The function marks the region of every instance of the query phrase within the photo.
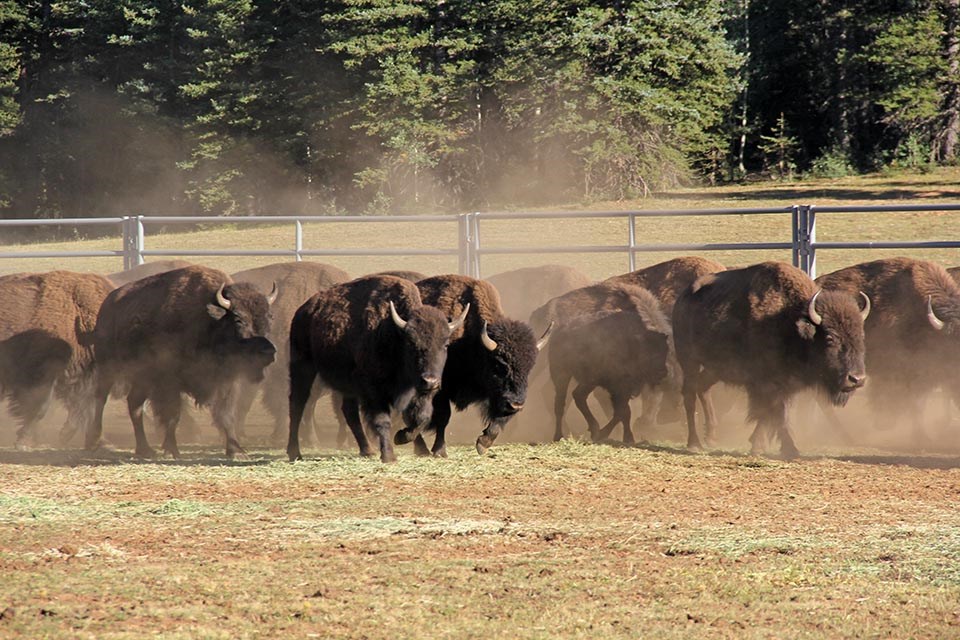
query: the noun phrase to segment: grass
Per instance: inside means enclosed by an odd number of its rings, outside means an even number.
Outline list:
[[[76,466],[8,463],[0,466],[4,495],[0,502],[0,633],[5,637],[131,638],[140,636],[234,638],[278,636],[368,638],[395,637],[739,637],[955,637],[960,597],[960,516],[954,506],[960,458],[944,469],[924,469],[907,457],[899,466],[860,464],[823,457],[792,463],[722,454],[689,456],[669,443],[637,448],[598,446],[568,441],[549,445],[504,444],[482,458],[468,447],[453,447],[450,460],[417,459],[404,450],[396,466],[330,450],[319,450],[306,462],[289,464],[274,450],[257,450],[255,465],[131,464],[124,455],[102,464],[76,457]],[[193,447],[192,460],[216,460],[219,450]]]
[[[568,206],[573,210],[782,207],[798,204],[827,204],[960,203],[960,168],[943,168],[924,174],[882,174],[841,179],[759,183],[711,188],[688,189],[635,201]],[[457,249],[457,223],[396,223],[383,218],[371,218],[369,222],[304,224],[304,247],[310,249],[402,248]],[[638,221],[637,242],[651,244],[762,241],[790,242],[789,214],[772,215],[646,219]],[[627,241],[627,222],[616,218],[566,221],[488,220],[481,225],[481,245],[488,248],[575,245],[624,245]],[[822,214],[818,219],[818,241],[861,240],[916,240],[955,239],[960,213],[924,213],[856,214]],[[188,233],[150,227],[146,239],[146,249],[171,251],[225,248],[293,249],[294,225],[240,225],[229,223]],[[482,258],[482,275],[545,262],[564,262],[598,279],[629,270],[625,253],[596,253],[592,254],[488,255]],[[456,256],[372,257],[333,256],[314,259],[335,264],[356,275],[389,269],[412,269],[430,273],[456,272]],[[58,268],[109,273],[120,270],[123,261],[118,258],[39,259],[11,258],[0,260],[0,273]],[[112,238],[4,246],[0,240],[0,251],[71,251],[120,250],[120,239]],[[819,273],[883,255],[880,251],[833,250],[819,252]],[[711,256],[728,265],[747,264],[767,259],[790,260],[789,251],[714,252]],[[275,262],[277,257],[216,257],[195,260],[231,272]],[[910,252],[911,256],[957,265],[957,250],[924,250]],[[638,255],[638,265],[653,264],[673,255],[657,252]]]

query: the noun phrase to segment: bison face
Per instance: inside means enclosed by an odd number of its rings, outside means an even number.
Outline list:
[[[486,326],[486,339],[482,333],[479,339],[482,356],[475,363],[486,401],[486,412],[488,421],[505,421],[522,409],[526,399],[528,378],[536,360],[538,349],[538,344],[530,327],[524,323],[515,320],[503,319]]]
[[[411,311],[409,319],[401,320],[394,310],[394,322],[401,331],[403,338],[403,355],[402,360],[403,378],[411,383],[419,395],[432,396],[439,390],[447,357],[447,350],[452,330],[451,325],[438,309],[425,305]]]
[[[668,362],[670,358],[670,340],[667,334],[647,330],[641,334],[634,336],[634,345],[630,348],[634,353],[627,354],[631,361],[636,363],[641,379],[651,385],[657,385],[672,375],[668,367]]]
[[[812,369],[810,373],[826,391],[835,405],[843,406],[855,390],[863,386],[865,379],[865,359],[864,314],[854,299],[843,293],[824,291],[812,300],[805,316],[798,321],[801,336],[810,343],[811,355],[809,359]]]
[[[248,283],[234,283],[223,287],[217,294],[215,301],[207,306],[208,312],[215,321],[208,336],[213,348],[229,371],[238,371],[252,382],[261,382],[264,377],[264,369],[275,360],[276,348],[266,336],[269,332],[271,323],[270,300]]]

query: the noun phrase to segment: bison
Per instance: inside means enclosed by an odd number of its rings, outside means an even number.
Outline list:
[[[314,381],[318,378],[324,386],[343,395],[341,410],[364,456],[373,455],[360,417],[379,438],[381,460],[388,463],[396,460],[390,437],[392,407],[401,413],[408,428],[416,429],[430,420],[432,399],[439,389],[450,335],[462,325],[469,308],[451,323],[440,310],[423,304],[417,286],[410,281],[392,276],[368,276],[331,287],[314,295],[298,309],[291,324],[290,343],[290,421],[287,451],[290,461],[300,459],[299,427]]]
[[[567,401],[567,389],[572,378],[578,383],[573,392],[574,401],[586,420],[592,439],[598,441],[609,436],[619,422],[623,427],[623,443],[634,443],[630,422],[631,414],[629,400],[651,385],[657,385],[667,377],[671,350],[671,328],[656,299],[645,288],[627,286],[634,297],[634,308],[629,310],[582,315],[558,330],[552,340],[549,357],[549,368],[555,391],[556,439],[562,437],[563,414]],[[610,393],[613,406],[613,417],[602,430],[587,404],[588,395],[598,386]]]
[[[8,398],[13,413],[20,422],[15,445],[20,449],[27,446],[36,422],[43,417],[51,396],[55,394],[67,409],[67,418],[60,435],[65,444],[79,428],[86,429],[93,412],[93,385],[94,365],[92,335],[100,305],[114,287],[103,276],[52,270],[45,273],[22,273],[0,277],[0,397]]]
[[[414,282],[416,282],[427,277],[425,273],[409,270],[390,270],[384,271],[371,275],[385,275],[394,276]]]
[[[780,438],[782,455],[788,459],[799,455],[787,424],[786,408],[788,400],[799,391],[813,386],[824,390],[836,406],[845,404],[850,395],[865,383],[864,321],[870,310],[869,298],[862,296],[866,304],[862,311],[858,305],[855,290],[852,296],[845,292],[821,291],[803,271],[784,263],[766,262],[754,266],[702,276],[680,295],[673,310],[673,325],[676,354],[683,373],[682,392],[688,427],[688,449],[696,450],[702,448],[696,429],[695,406],[699,394],[709,429],[716,421],[704,399],[713,383],[720,381],[743,387],[747,392],[750,417],[758,422],[751,438],[753,453],[761,452],[768,436],[775,433]]]
[[[446,457],[445,430],[451,416],[451,404],[461,411],[478,402],[482,407],[486,427],[475,443],[480,454],[490,447],[508,421],[522,408],[526,400],[527,379],[540,349],[546,341],[549,331],[538,341],[528,324],[507,318],[502,312],[497,291],[490,283],[462,275],[444,275],[427,278],[416,283],[423,301],[449,315],[464,314],[466,319],[462,328],[452,336],[439,392],[433,397],[433,411],[428,430],[436,432],[432,450],[428,450],[417,428],[407,428],[396,433],[396,444],[403,444],[415,439],[416,453]]]
[[[630,284],[647,289],[659,302],[668,319],[672,316],[673,307],[678,296],[698,278],[704,275],[725,271],[727,267],[717,262],[697,256],[686,256],[669,260],[625,274],[609,278],[604,282]],[[638,426],[653,425],[660,411],[664,393],[660,387],[647,387],[642,391],[643,405],[643,413],[638,419]],[[675,386],[669,395],[674,399],[667,405],[671,410],[679,406],[679,395],[675,385],[677,376],[670,376],[667,382]],[[676,411],[665,411],[660,414],[661,420],[670,421]]]
[[[193,263],[183,260],[159,260],[157,261],[144,263],[123,271],[113,273],[106,277],[117,287],[139,280],[145,277],[191,266]]]
[[[933,262],[901,257],[878,260],[855,265],[821,276],[816,282],[825,289],[852,294],[862,290],[872,299],[875,309],[866,323],[867,368],[871,379],[867,394],[881,427],[890,426],[901,416],[908,414],[914,418],[915,435],[922,440],[926,437],[920,423],[922,401],[929,392],[956,377],[957,362],[960,358],[960,286],[943,267]]]
[[[331,286],[351,279],[347,272],[332,265],[302,261],[273,264],[234,273],[232,277],[235,282],[247,282],[253,285],[262,293],[268,294],[275,285],[278,291],[276,299],[271,306],[273,320],[268,338],[278,347],[277,361],[266,369],[264,382],[259,386],[262,390],[262,401],[274,421],[273,440],[286,437],[289,401],[289,346],[290,324],[298,308],[314,294]],[[255,398],[257,391],[250,383],[244,383],[247,388],[242,392],[238,413],[238,424],[242,424]],[[338,409],[334,414],[341,416]]]
[[[592,284],[593,280],[581,272],[571,267],[551,264],[512,270],[489,276],[486,280],[495,286],[500,295],[501,305],[506,315],[516,318],[528,318],[535,309],[552,299],[573,290]]]
[[[88,433],[87,448],[97,447],[102,431],[103,409],[109,393],[116,385],[124,389],[136,439],[136,456],[153,457],[155,453],[146,440],[143,427],[143,405],[149,399],[164,428],[164,451],[175,457],[179,456],[175,432],[181,406],[181,394],[189,394],[199,405],[210,407],[215,426],[225,435],[227,456],[234,457],[246,455],[236,438],[237,379],[261,382],[264,370],[275,358],[276,348],[268,338],[271,318],[270,306],[277,294],[276,290],[266,297],[248,283],[235,283],[224,272],[201,266],[192,266],[143,278],[114,290],[105,299],[99,313],[94,334],[95,355],[97,360],[96,413],[93,428]]]

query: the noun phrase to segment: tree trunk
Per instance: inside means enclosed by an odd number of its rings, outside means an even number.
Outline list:
[[[944,0],[943,7],[945,21],[945,55],[947,59],[948,73],[942,89],[944,94],[943,127],[938,137],[940,141],[939,148],[939,159],[943,162],[950,162],[956,159],[957,144],[960,137],[960,37],[958,33],[960,18],[960,0]]]

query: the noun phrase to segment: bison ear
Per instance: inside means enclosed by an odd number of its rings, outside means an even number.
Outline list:
[[[206,306],[208,314],[215,319],[218,320],[222,319],[227,313],[227,310],[220,306],[215,304],[207,304]]]
[[[799,335],[805,340],[812,341],[816,333],[817,327],[810,320],[804,317],[797,320],[797,327]]]

